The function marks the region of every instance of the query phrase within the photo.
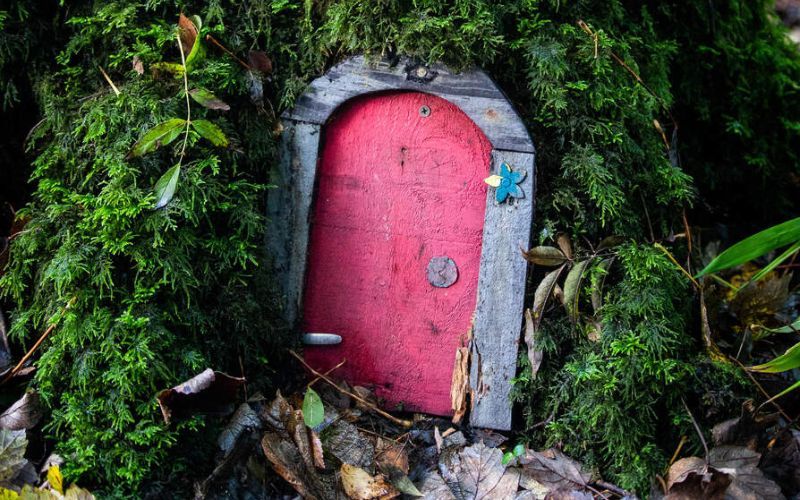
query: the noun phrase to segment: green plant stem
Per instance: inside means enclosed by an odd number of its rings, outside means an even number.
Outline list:
[[[179,31],[176,35],[178,47],[180,52],[183,69],[184,92],[185,94],[187,117],[186,115],[186,127],[178,164],[179,168],[182,164],[188,141],[191,123],[191,111],[190,98],[188,86],[188,69],[186,65],[186,61],[184,52],[180,37]]]

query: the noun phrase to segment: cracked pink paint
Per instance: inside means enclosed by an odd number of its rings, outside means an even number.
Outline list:
[[[489,173],[491,145],[480,129],[458,108],[444,99],[414,91],[367,95],[344,104],[325,127],[317,174],[317,188],[312,220],[303,311],[305,332],[336,333],[344,338],[339,346],[307,347],[304,355],[310,365],[323,372],[346,358],[347,362],[334,374],[353,384],[371,387],[387,409],[402,409],[442,415],[451,415],[450,387],[456,349],[464,342],[475,310],[487,188],[483,180]],[[458,280],[447,288],[436,288],[427,281],[426,269],[432,257],[451,257],[458,269]],[[422,106],[430,107],[430,116],[420,115]]]

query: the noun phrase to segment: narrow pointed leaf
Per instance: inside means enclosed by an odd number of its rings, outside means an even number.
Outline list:
[[[798,317],[790,324],[782,327],[776,328],[769,328],[757,325],[750,326],[751,328],[768,332],[771,334],[785,334],[792,333],[800,331],[800,317]]]
[[[557,244],[559,248],[567,258],[567,259],[572,260],[573,256],[571,241],[568,235],[562,233],[557,236]]]
[[[575,264],[567,275],[564,284],[564,303],[567,310],[568,314],[573,321],[577,319],[580,290],[581,285],[585,271],[592,259],[588,259]]]
[[[723,252],[710,262],[696,277],[737,266],[761,256],[771,251],[800,241],[800,217],[777,225],[755,234],[735,244]]]
[[[147,131],[133,146],[128,156],[131,158],[140,156],[153,151],[174,141],[180,134],[186,123],[185,119],[173,118],[159,124]]]
[[[407,475],[403,474],[391,478],[390,481],[395,488],[402,493],[411,496],[416,497],[420,497],[424,496],[412,482]]]
[[[526,343],[527,350],[527,354],[531,367],[531,377],[535,379],[541,366],[543,359],[544,352],[536,346],[536,331],[534,325],[534,320],[532,317],[530,309],[525,309],[525,328],[524,339]]]
[[[211,142],[214,146],[221,147],[226,147],[229,143],[228,139],[219,127],[213,123],[207,120],[195,120],[191,122],[195,130],[204,138]]]
[[[625,238],[621,236],[612,235],[605,238],[598,244],[597,249],[598,252],[606,249],[613,248],[625,242]]]
[[[323,422],[324,416],[324,407],[321,398],[310,386],[306,391],[303,402],[302,411],[305,424],[310,428],[314,428],[318,426]]]
[[[799,380],[786,389],[772,397],[768,400],[765,404],[781,397],[796,389],[800,388],[800,380]]]
[[[191,98],[201,105],[209,109],[227,111],[231,108],[228,104],[221,100],[211,92],[205,89],[197,88],[189,92]]]
[[[776,268],[793,254],[799,250],[800,250],[800,241],[791,246],[784,252],[753,276],[750,280],[752,282],[758,281]]]
[[[528,261],[538,265],[552,267],[561,265],[568,259],[561,250],[555,247],[547,246],[538,246],[526,251],[528,252],[523,251],[523,255]]]
[[[555,285],[565,266],[562,266],[557,269],[546,274],[537,287],[535,292],[532,312],[533,318],[533,324],[534,330],[538,330],[547,301],[552,294]]]
[[[796,368],[800,368],[800,343],[797,343],[786,351],[783,355],[777,357],[769,362],[759,365],[751,367],[750,370],[753,371],[768,373],[774,373],[788,371]]]
[[[166,171],[157,182],[155,186],[156,202],[154,209],[159,209],[167,205],[173,197],[176,190],[177,184],[180,174],[180,165],[175,165]]]

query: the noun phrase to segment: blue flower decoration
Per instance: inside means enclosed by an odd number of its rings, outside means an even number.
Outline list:
[[[524,193],[518,184],[520,184],[527,174],[523,171],[516,172],[511,170],[511,169],[507,163],[503,162],[500,167],[499,184],[496,188],[495,196],[498,203],[506,201],[509,196],[513,198],[524,198]]]

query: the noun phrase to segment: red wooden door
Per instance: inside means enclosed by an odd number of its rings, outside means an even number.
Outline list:
[[[352,384],[370,386],[388,409],[401,409],[444,415],[452,414],[449,395],[455,352],[468,333],[475,308],[487,188],[483,181],[489,171],[491,145],[485,136],[461,110],[444,99],[414,91],[363,96],[343,105],[325,127],[317,174],[317,189],[312,218],[303,310],[305,332],[336,333],[344,338],[339,346],[306,347],[306,361],[323,372],[346,358],[346,364],[335,373]],[[457,269],[457,280],[446,288],[430,284],[427,270],[432,258],[451,258]]]

